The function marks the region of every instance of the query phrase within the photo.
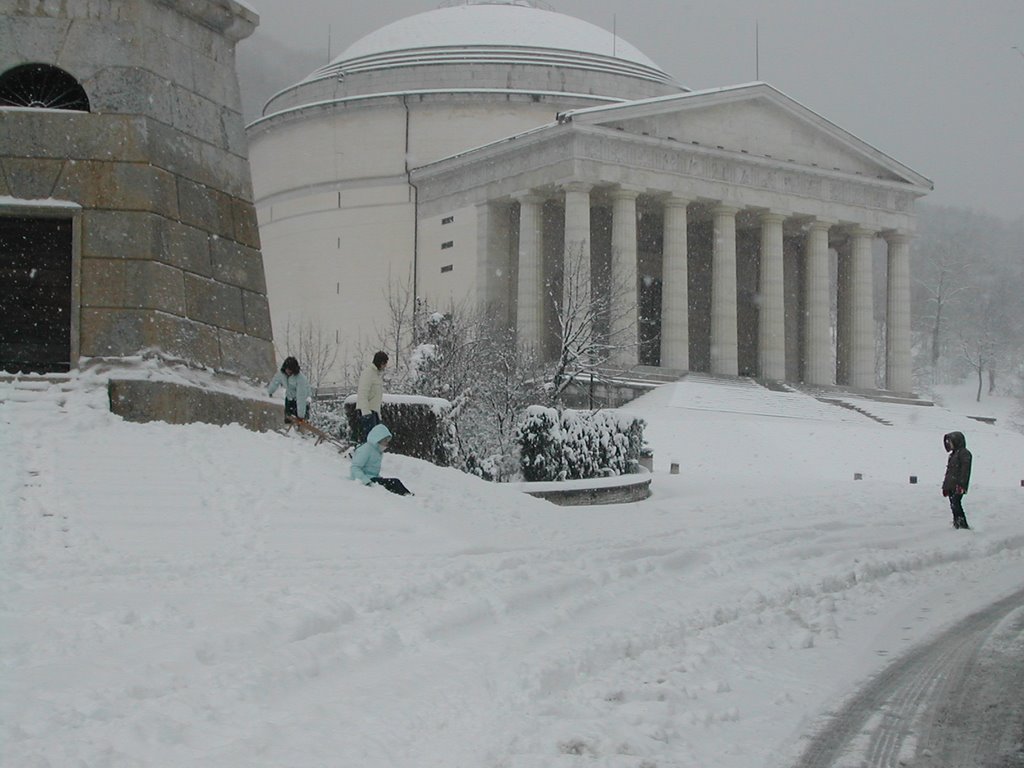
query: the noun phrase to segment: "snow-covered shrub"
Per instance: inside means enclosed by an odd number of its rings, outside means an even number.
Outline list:
[[[453,432],[451,422],[451,404],[445,399],[416,396],[385,394],[381,408],[381,420],[393,434],[389,451],[426,460],[441,466],[450,466],[454,450]],[[347,397],[344,405],[351,438],[355,441],[355,436],[359,434],[359,417],[355,407],[355,395]]]
[[[580,479],[628,474],[637,471],[640,454],[644,447],[643,434],[644,420],[613,410],[592,411],[570,410],[559,411],[539,406],[530,406],[516,431],[520,449],[520,467],[525,480],[534,481]]]
[[[563,438],[558,412],[554,409],[541,406],[531,406],[527,410],[522,422],[517,426],[516,437],[520,451],[520,466],[524,479],[528,481],[538,481],[564,479]]]
[[[307,414],[307,419],[311,424],[332,437],[345,442],[350,442],[350,433],[348,427],[343,403],[337,399],[317,398],[310,404]]]

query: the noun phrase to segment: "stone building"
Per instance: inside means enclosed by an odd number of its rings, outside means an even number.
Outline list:
[[[86,4],[23,0],[2,2],[0,32],[0,367],[9,372],[62,372],[99,359],[116,369],[117,362],[147,354],[161,361],[214,374],[218,387],[194,387],[166,382],[111,382],[111,406],[136,419],[235,421],[261,426],[275,409],[269,403],[223,396],[212,391],[234,381],[236,392],[245,392],[245,379],[264,379],[274,371],[272,335],[234,60],[235,44],[253,31],[259,19],[248,7],[230,0],[99,0]]]
[[[645,365],[813,384],[876,388],[876,314],[886,319],[885,389],[911,390],[908,244],[914,228],[914,202],[932,188],[928,180],[764,82],[691,92],[634,47],[605,30],[521,0],[489,1],[441,8],[398,21],[356,42],[328,65],[270,99],[261,118],[249,126],[257,210],[266,258],[272,317],[279,336],[287,323],[313,320],[341,342],[369,336],[387,321],[387,284],[408,279],[416,296],[435,306],[468,301],[485,304],[516,330],[520,342],[551,351],[557,344],[556,304],[567,288],[573,254],[580,254],[586,292],[613,304],[608,337],[619,339],[618,366]],[[874,243],[885,244],[887,265],[884,312],[875,313]]]

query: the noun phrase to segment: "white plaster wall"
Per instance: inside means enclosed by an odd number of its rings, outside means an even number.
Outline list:
[[[375,343],[379,329],[386,328],[389,318],[383,294],[388,288],[389,276],[400,282],[406,282],[411,273],[414,231],[414,209],[404,188],[377,188],[369,191],[379,200],[391,199],[391,203],[307,211],[274,220],[264,219],[260,228],[272,321],[278,353],[286,354],[286,331],[290,320],[293,330],[304,321],[311,321],[318,325],[329,341],[338,340],[340,355],[339,365],[356,352],[360,342]],[[334,378],[325,384],[338,383]]]
[[[250,133],[250,153],[255,197],[258,204],[271,196],[320,185],[385,176],[391,177],[405,173],[405,111],[400,107],[380,107],[361,110],[351,109],[332,114],[325,112],[310,115],[304,120],[289,119],[258,128]]]
[[[554,108],[541,104],[511,104],[485,99],[458,102],[438,101],[410,104],[408,158],[406,154],[406,111],[400,100],[392,99],[385,104],[374,106],[327,108],[299,119],[294,116],[261,124],[250,131],[250,155],[255,196],[258,203],[272,197],[319,185],[342,185],[376,177],[392,177],[406,173],[406,159],[411,167],[415,167],[554,121]]]
[[[476,292],[477,280],[477,214],[475,205],[420,219],[419,223],[418,264],[418,291],[431,307],[443,310],[452,305],[475,304],[477,300]],[[453,217],[450,224],[441,224],[446,217]],[[442,248],[443,243],[452,242],[451,248]],[[442,267],[453,266],[450,271],[442,272]]]
[[[415,105],[411,111],[409,161],[415,167],[508,137],[554,121],[557,113],[551,105],[512,103],[492,99],[478,99],[467,102],[429,102]]]
[[[251,133],[251,160],[272,321],[279,354],[288,354],[286,339],[289,322],[294,332],[303,321],[314,321],[329,339],[337,338],[343,354],[354,353],[361,342],[372,342],[389,320],[384,294],[389,278],[406,281],[413,260],[414,194],[405,182],[406,142],[406,110],[398,99],[383,105],[339,108],[260,124]],[[442,102],[410,105],[408,160],[424,164],[554,120],[550,105],[493,103],[493,99],[448,99]],[[434,307],[477,302],[477,210],[471,206],[420,221],[417,291]],[[453,216],[452,224],[441,225],[441,218]]]

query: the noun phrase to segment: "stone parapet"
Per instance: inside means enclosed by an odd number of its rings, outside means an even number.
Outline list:
[[[529,483],[514,484],[526,494],[543,499],[560,506],[604,505],[632,503],[645,500],[651,495],[650,487],[652,476],[648,470],[641,468],[640,473],[609,478],[599,478],[591,480],[577,480],[557,482]]]
[[[108,388],[111,411],[128,421],[141,422],[161,421],[172,424],[186,424],[198,422],[223,425],[236,424],[255,431],[269,431],[283,424],[283,407],[279,404],[185,384],[141,379],[110,379]]]

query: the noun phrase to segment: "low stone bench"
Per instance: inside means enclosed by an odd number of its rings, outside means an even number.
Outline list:
[[[555,504],[565,506],[621,504],[642,501],[650,496],[651,473],[642,466],[639,472],[634,474],[581,480],[511,483],[509,485],[537,498],[545,499]]]

